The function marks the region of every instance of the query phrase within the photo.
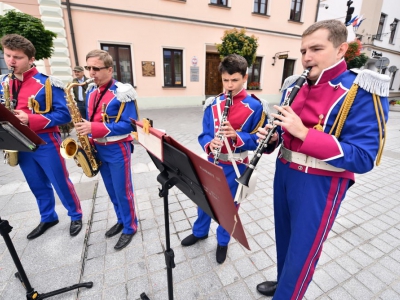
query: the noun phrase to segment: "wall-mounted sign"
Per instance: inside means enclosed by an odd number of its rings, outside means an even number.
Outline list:
[[[153,61],[142,61],[142,76],[149,76],[147,77],[155,76],[155,62]]]
[[[195,57],[194,55],[191,61],[193,66],[196,66],[198,62],[196,55]]]
[[[193,82],[199,82],[199,67],[195,66],[191,66],[190,69],[190,81]]]
[[[288,54],[282,54],[277,57],[280,59],[287,59],[288,58]]]
[[[378,58],[382,57],[382,52],[372,51],[371,55],[373,59],[374,58]]]

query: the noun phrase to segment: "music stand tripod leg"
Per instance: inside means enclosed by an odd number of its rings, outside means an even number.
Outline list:
[[[12,228],[7,220],[2,220],[0,216],[0,234],[2,235],[11,256],[18,271],[15,275],[21,282],[26,290],[26,300],[39,300],[70,291],[82,287],[90,288],[93,286],[93,282],[88,282],[84,283],[76,284],[72,286],[53,291],[48,293],[40,294],[33,289],[25,272],[9,234],[11,232]]]

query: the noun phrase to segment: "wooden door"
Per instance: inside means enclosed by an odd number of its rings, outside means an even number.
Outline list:
[[[206,84],[205,91],[206,97],[210,96],[214,96],[219,94],[223,91],[223,87],[222,83],[221,76],[218,71],[218,67],[221,60],[220,59],[219,54],[213,53],[206,53]]]

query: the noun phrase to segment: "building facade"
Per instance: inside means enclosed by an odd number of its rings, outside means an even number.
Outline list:
[[[85,55],[92,49],[99,48],[108,51],[115,60],[114,77],[123,82],[130,82],[136,89],[139,95],[138,104],[140,108],[153,108],[201,105],[207,96],[222,93],[222,84],[217,69],[220,60],[215,43],[220,43],[225,30],[246,28],[246,35],[253,35],[258,38],[257,60],[249,69],[248,91],[272,103],[279,102],[281,85],[285,77],[294,74],[300,74],[303,70],[301,63],[300,46],[302,32],[316,20],[319,0],[185,0],[150,0],[144,1],[106,0],[91,1],[87,0],[62,1],[56,0],[11,0],[0,2],[0,15],[13,8],[35,16],[42,20],[46,28],[57,33],[54,56],[39,65],[46,73],[60,77],[65,82],[72,81],[72,68],[76,65],[85,65]]]
[[[363,20],[359,26],[355,23],[348,26],[349,34],[349,41],[359,38],[364,46],[362,50],[369,58],[364,67],[390,76],[391,78],[389,99],[400,100],[400,35],[399,33],[400,7],[397,0],[352,0],[351,6],[355,8],[351,18],[357,17]],[[320,7],[320,11],[318,15],[318,20],[334,18],[344,21],[346,15],[348,0],[321,0]]]

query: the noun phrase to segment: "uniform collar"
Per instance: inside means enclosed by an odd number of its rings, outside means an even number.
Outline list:
[[[38,73],[38,72],[36,68],[37,67],[33,67],[23,73],[22,74],[22,81],[26,81],[31,78]]]
[[[330,67],[323,70],[314,85],[322,84],[328,82],[333,79],[337,77],[341,74],[347,70],[347,65],[344,59],[343,59],[331,67]]]

